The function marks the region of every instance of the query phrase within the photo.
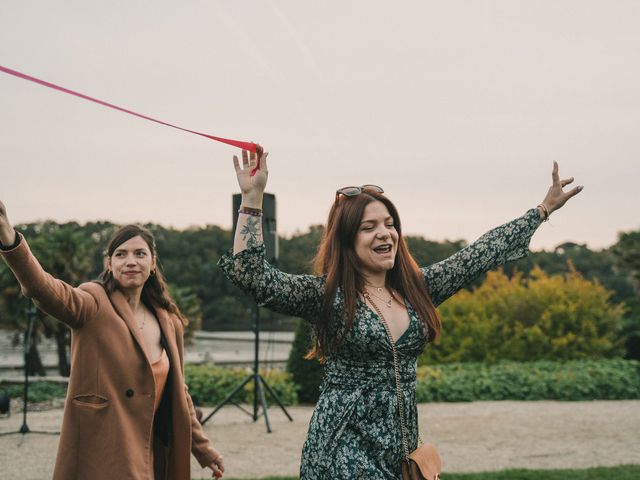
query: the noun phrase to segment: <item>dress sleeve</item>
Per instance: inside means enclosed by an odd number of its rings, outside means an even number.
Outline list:
[[[439,305],[459,290],[483,273],[507,262],[527,256],[529,252],[529,244],[532,236],[540,224],[541,220],[537,209],[531,209],[522,216],[491,230],[483,235],[479,239],[443,261],[421,269],[434,304]]]
[[[41,265],[32,253],[25,239],[20,234],[20,240],[15,248],[8,250],[2,250],[0,253],[20,284],[23,295],[33,300],[37,307],[43,311],[73,328],[79,328],[93,315],[98,311],[97,299],[89,292],[81,288],[75,288],[45,272]]]
[[[317,317],[320,313],[324,289],[324,279],[318,276],[310,275],[297,275],[284,273],[268,263],[265,259],[265,249],[264,244],[241,251],[235,256],[230,251],[220,258],[218,265],[229,279],[242,290],[254,297],[259,306],[263,306],[283,314],[302,317],[311,320]]]

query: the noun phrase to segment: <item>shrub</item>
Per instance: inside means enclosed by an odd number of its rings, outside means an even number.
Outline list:
[[[251,374],[251,370],[222,368],[211,365],[185,365],[185,380],[189,388],[189,392],[196,405],[217,405],[243,381],[247,376]],[[262,370],[261,374],[280,399],[284,405],[297,405],[296,387],[289,373],[276,370]],[[240,403],[251,403],[253,399],[253,381],[249,381],[245,387],[237,394],[233,401]],[[264,392],[268,402],[272,404],[269,392]]]
[[[308,321],[304,320],[300,320],[295,335],[294,340],[287,364],[287,371],[290,372],[298,389],[298,398],[300,402],[307,403],[314,403],[318,400],[319,394],[319,387],[322,379],[323,371],[323,366],[315,360],[306,360],[303,358],[312,346],[311,327]]]
[[[568,401],[605,399],[609,400],[640,399],[640,361],[616,360],[585,360],[562,362],[543,361],[522,363],[512,362],[505,362],[497,364],[463,363],[434,366],[423,366],[418,368],[416,392],[418,402],[449,402],[483,400],[564,400]]]
[[[503,360],[527,361],[540,360],[564,360],[588,358],[609,358],[623,355],[624,350],[621,332],[624,306],[610,304],[611,293],[595,281],[586,280],[573,269],[568,275],[549,275],[535,267],[528,279],[517,273],[510,279],[502,272],[489,272],[483,284],[472,292],[462,291],[440,307],[443,329],[441,338],[436,344],[428,346],[420,358],[420,364],[463,362],[495,362]]]
[[[43,381],[35,381],[31,380],[29,385],[28,394],[28,402],[40,402],[50,400],[54,398],[63,398],[66,396],[67,386],[66,384],[62,384]],[[11,398],[18,399],[23,399],[24,385],[2,385],[0,389],[6,390],[7,395]]]

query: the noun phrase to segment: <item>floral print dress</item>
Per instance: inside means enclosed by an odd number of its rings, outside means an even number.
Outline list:
[[[362,300],[357,306],[353,326],[339,350],[326,360],[320,397],[316,405],[303,449],[300,476],[302,480],[345,479],[401,479],[400,467],[403,456],[391,345],[381,320]],[[447,259],[421,270],[433,302],[437,306],[482,273],[504,263],[527,255],[531,237],[541,222],[537,209],[531,209],[522,216],[490,231],[473,243]],[[230,252],[220,259],[219,265],[227,277],[243,290],[253,295],[259,304],[279,312],[305,318],[313,323],[320,314],[324,289],[324,278],[312,275],[292,275],[280,271],[266,262],[264,246],[260,245],[243,251],[234,256]],[[428,340],[418,316],[412,306],[405,301],[410,321],[407,329],[396,342],[399,359],[405,416],[410,450],[416,448],[418,441],[417,409],[415,391],[417,358],[423,350]],[[339,319],[343,310],[342,295],[339,288],[334,301],[334,311]]]

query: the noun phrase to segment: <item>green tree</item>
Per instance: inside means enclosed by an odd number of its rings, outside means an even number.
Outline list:
[[[623,332],[626,338],[625,343],[628,358],[640,360],[640,230],[625,232],[620,233],[616,244],[612,246],[610,250],[614,259],[614,266],[619,276],[625,278],[632,287],[632,291],[623,299],[628,309],[624,322]]]
[[[189,322],[185,329],[184,336],[185,343],[191,342],[195,331],[201,330],[202,324],[202,312],[200,306],[200,301],[190,287],[179,287],[169,283],[169,291],[180,311],[189,321]]]
[[[29,245],[34,254],[39,260],[45,270],[55,277],[72,285],[76,285],[96,275],[100,267],[95,256],[97,237],[86,233],[86,228],[74,222],[62,224],[48,221],[36,224],[18,225],[17,229],[29,237]],[[31,355],[28,367],[31,373],[44,374],[37,347],[41,334],[54,337],[56,341],[58,357],[58,368],[60,375],[69,375],[68,347],[69,343],[69,331],[65,325],[46,315],[39,315],[41,321],[35,325],[32,337]],[[3,327],[24,330],[26,326],[25,305],[29,303],[19,294],[19,285],[7,267],[3,264],[0,270],[0,309]]]

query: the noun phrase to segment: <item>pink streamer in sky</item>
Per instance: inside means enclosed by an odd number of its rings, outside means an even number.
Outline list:
[[[234,146],[254,153],[258,152],[258,163],[255,169],[252,170],[252,176],[260,165],[260,158],[262,154],[262,148],[258,145],[252,142],[246,142],[228,139],[215,136],[195,131],[178,126],[144,115],[135,112],[71,90],[40,79],[25,74],[2,66],[0,64],[0,71],[44,86],[53,89],[120,111],[132,115],[157,123],[180,130],[198,135],[220,142]]]

